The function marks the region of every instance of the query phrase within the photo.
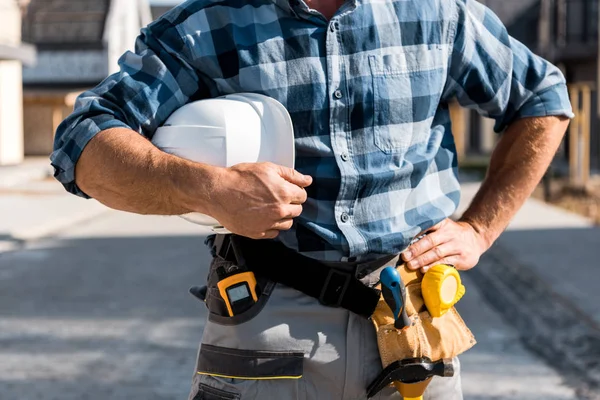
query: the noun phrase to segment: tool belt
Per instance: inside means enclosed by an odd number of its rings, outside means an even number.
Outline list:
[[[290,287],[318,300],[323,306],[341,307],[366,318],[370,318],[373,314],[381,297],[381,290],[367,286],[358,279],[352,273],[333,268],[318,261],[297,253],[281,244],[273,241],[261,240],[254,240],[235,235],[217,235],[214,239],[213,246],[214,254],[224,259],[244,266],[250,270],[256,275]],[[394,258],[393,255],[373,262],[373,266],[382,266]]]
[[[385,386],[394,382],[404,397],[410,398],[411,386],[401,387],[405,383],[424,382],[416,391],[424,389],[433,375],[448,376],[452,374],[451,359],[468,350],[475,344],[475,338],[453,306],[442,316],[433,318],[427,309],[421,291],[421,283],[424,275],[420,272],[407,269],[403,264],[395,266],[406,288],[406,311],[411,323],[409,327],[402,330],[396,329],[392,311],[383,298],[380,285],[369,287],[356,277],[354,273],[340,270],[318,261],[299,254],[281,244],[272,241],[254,240],[235,235],[217,235],[213,245],[213,255],[244,266],[259,276],[298,290],[311,297],[318,299],[320,303],[326,306],[341,307],[371,320],[377,333],[378,346],[384,371],[367,390],[370,398]],[[360,265],[366,271],[374,271],[388,264],[398,256],[390,256]]]

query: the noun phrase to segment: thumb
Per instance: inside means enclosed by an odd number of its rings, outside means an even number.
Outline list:
[[[282,166],[280,166],[279,170],[279,174],[283,179],[300,187],[305,187],[309,186],[312,182],[312,177],[308,175],[304,175],[293,169]]]

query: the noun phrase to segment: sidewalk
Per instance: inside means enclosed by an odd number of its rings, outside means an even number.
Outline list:
[[[464,275],[475,283],[484,298],[503,316],[505,321],[517,329],[527,348],[541,356],[565,377],[582,398],[595,399],[600,398],[600,306],[600,270],[598,263],[600,252],[600,230],[588,219],[534,199],[529,199],[497,242],[482,258],[478,266]],[[464,183],[463,196],[457,216],[468,206],[479,185],[475,183]]]
[[[12,166],[0,166],[0,189],[4,189],[10,187],[21,184],[28,181],[41,179],[53,176],[53,170],[48,157],[43,157],[28,157],[20,164]]]
[[[23,164],[16,166],[0,166],[0,252],[17,249],[25,241],[36,240],[53,234],[63,229],[76,224],[82,223],[107,211],[107,208],[95,201],[78,198],[66,192],[63,188],[53,177],[53,171],[46,157],[27,158]]]

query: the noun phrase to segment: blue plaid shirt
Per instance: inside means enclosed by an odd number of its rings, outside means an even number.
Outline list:
[[[281,234],[278,240],[308,256],[326,260],[364,259],[399,252],[421,231],[452,215],[459,202],[460,188],[457,176],[457,156],[450,125],[449,104],[452,100],[496,120],[495,131],[502,132],[515,118],[554,115],[573,117],[564,80],[558,69],[535,55],[507,34],[505,27],[490,10],[473,0],[348,0],[329,21],[301,0],[188,0],[142,30],[134,52],[125,53],[120,60],[120,71],[78,98],[74,112],[59,127],[51,159],[58,179],[72,193],[87,197],[74,183],[74,167],[85,145],[99,131],[117,127],[130,128],[149,138],[174,110],[191,101],[239,92],[257,92],[279,100],[291,114],[295,130],[297,170],[314,178],[304,210],[291,230]]]

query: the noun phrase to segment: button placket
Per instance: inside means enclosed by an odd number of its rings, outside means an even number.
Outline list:
[[[350,217],[348,213],[344,212],[343,212],[340,217],[342,222],[345,223],[347,223],[349,221]]]
[[[327,83],[329,99],[330,129],[331,147],[338,160],[338,164],[340,171],[340,187],[334,210],[336,222],[343,235],[347,240],[350,254],[363,247],[362,238],[352,223],[351,214],[354,206],[353,201],[348,198],[355,190],[356,180],[354,176],[355,172],[350,158],[349,143],[349,134],[347,130],[347,125],[349,109],[345,101],[350,101],[346,86],[346,81],[344,59],[341,55],[342,40],[339,29],[337,18],[326,27],[327,74]]]

